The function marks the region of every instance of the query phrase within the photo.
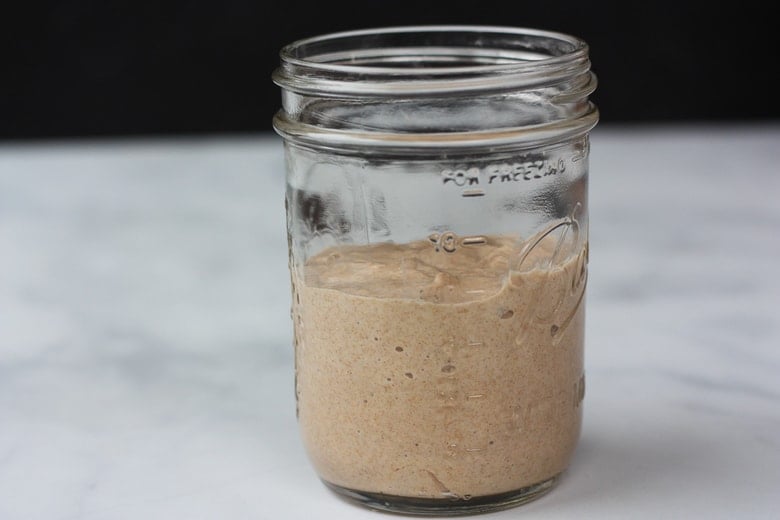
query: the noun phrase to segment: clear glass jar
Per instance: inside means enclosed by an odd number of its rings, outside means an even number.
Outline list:
[[[548,491],[567,467],[579,437],[584,389],[583,356],[584,306],[588,253],[588,134],[599,118],[588,97],[596,87],[585,43],[576,37],[533,29],[471,26],[396,27],[327,35],[292,43],[281,50],[281,64],[272,77],[282,88],[283,105],[273,124],[284,140],[287,165],[287,213],[296,361],[296,391],[300,431],[311,462],[326,485],[342,496],[373,508],[411,514],[448,515],[488,511],[521,504]]]

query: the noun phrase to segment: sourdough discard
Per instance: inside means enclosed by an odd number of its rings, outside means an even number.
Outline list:
[[[506,237],[487,237],[482,244],[463,247],[454,253],[434,250],[430,242],[337,247],[322,252],[305,263],[302,278],[294,280],[294,310],[296,334],[296,387],[301,432],[310,457],[323,480],[351,490],[421,498],[464,499],[508,492],[551,479],[566,468],[579,436],[583,390],[583,339],[587,244],[556,261],[558,244],[549,237],[522,254],[523,242]]]

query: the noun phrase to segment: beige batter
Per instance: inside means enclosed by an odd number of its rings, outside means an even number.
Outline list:
[[[422,498],[463,499],[508,492],[548,480],[565,470],[579,436],[583,391],[583,339],[587,244],[560,248],[551,235],[530,248],[529,242],[487,236],[480,244],[460,246],[455,252],[437,251],[432,242],[341,247],[324,251],[307,261],[303,280],[295,279],[296,381],[300,427],[310,458],[323,480],[352,490]]]

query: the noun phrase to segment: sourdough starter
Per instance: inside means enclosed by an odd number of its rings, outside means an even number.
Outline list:
[[[322,480],[351,490],[421,498],[463,499],[509,492],[553,478],[565,469],[579,437],[583,391],[583,335],[587,245],[558,261],[553,240],[543,240],[520,262],[522,243],[508,238],[487,237],[481,245],[463,246],[453,253],[437,251],[430,242],[339,247],[326,250],[307,261],[301,278],[295,279],[296,387],[300,428],[306,449]]]

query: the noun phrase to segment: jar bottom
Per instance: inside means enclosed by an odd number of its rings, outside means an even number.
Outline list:
[[[420,516],[439,516],[472,515],[507,509],[527,503],[541,497],[554,488],[558,481],[559,474],[547,480],[512,491],[498,494],[466,498],[454,498],[436,499],[398,496],[354,490],[342,487],[323,480],[324,484],[336,494],[350,502],[375,510],[400,514]]]

